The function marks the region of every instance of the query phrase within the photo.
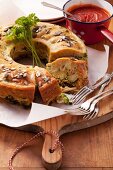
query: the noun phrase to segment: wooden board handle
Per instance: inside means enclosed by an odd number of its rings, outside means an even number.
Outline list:
[[[52,154],[50,151],[51,147],[54,145],[55,139],[52,135],[50,135],[46,134],[45,137],[45,139],[42,151],[42,158],[44,166],[49,170],[56,170],[60,167],[62,160],[62,152],[61,147],[58,147]]]

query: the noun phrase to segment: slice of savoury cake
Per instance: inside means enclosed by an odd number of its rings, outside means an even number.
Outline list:
[[[42,99],[46,105],[47,104],[48,104],[58,96],[61,94],[61,89],[57,80],[53,77],[51,75],[46,69],[42,68],[36,66],[34,69],[35,69],[36,78],[36,82],[38,86],[39,91],[41,95]]]
[[[30,105],[32,102],[34,98],[35,88],[35,76],[34,71],[32,67],[27,68],[21,67],[23,66],[16,67],[16,65],[12,64],[14,65],[4,64],[0,64],[0,97],[3,98],[4,98],[12,102],[16,102],[25,105]]]
[[[64,90],[70,91],[72,90],[77,91],[85,85],[87,84],[88,80],[88,75],[87,62],[83,60],[78,60],[73,58],[69,58],[65,57],[67,58],[61,58],[57,59],[54,61],[50,63],[46,64],[46,68],[52,76],[56,78],[61,86],[65,89]]]

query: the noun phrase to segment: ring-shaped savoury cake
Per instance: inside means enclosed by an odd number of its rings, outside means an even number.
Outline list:
[[[17,57],[27,57],[31,55],[27,50],[23,43],[18,42],[15,44],[12,42],[6,40],[6,35],[9,30],[10,32],[10,27],[6,28],[1,28],[0,33],[0,97],[9,100],[20,103],[21,104],[28,105],[33,102],[36,88],[38,87],[40,93],[43,100],[43,102],[47,104],[58,96],[62,92],[62,88],[59,85],[60,81],[58,77],[53,73],[55,72],[50,69],[50,65],[53,65],[53,70],[58,69],[59,65],[55,65],[54,62],[59,62],[58,58],[61,58],[60,62],[61,66],[65,61],[68,56],[67,63],[69,63],[71,59],[71,66],[79,64],[77,71],[81,68],[81,74],[86,75],[79,78],[79,74],[76,81],[83,80],[83,81],[87,79],[87,51],[85,46],[82,40],[77,36],[67,29],[63,27],[56,25],[42,22],[38,22],[37,26],[32,29],[33,38],[33,42],[40,58],[45,60],[50,64],[47,64],[47,70],[43,68],[37,66],[33,68],[32,66],[27,65],[23,65],[16,62]],[[57,72],[59,74],[63,73],[61,69],[61,73]],[[73,68],[67,68],[70,70]],[[83,85],[81,83],[80,87]],[[76,83],[73,84],[76,86]],[[64,73],[65,75],[65,70]]]

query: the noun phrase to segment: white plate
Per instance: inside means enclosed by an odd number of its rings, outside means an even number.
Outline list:
[[[44,21],[51,20],[55,20],[63,17],[63,12],[59,11],[55,9],[49,8],[42,5],[41,2],[45,1],[47,2],[55,5],[62,8],[64,4],[67,0],[13,0],[14,3],[20,8],[23,13],[25,13],[25,15],[28,15],[30,13],[36,13],[36,14],[39,18],[40,20]]]

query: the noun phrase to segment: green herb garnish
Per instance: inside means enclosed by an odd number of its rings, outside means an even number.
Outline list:
[[[15,42],[15,43],[20,42],[24,43],[24,44],[31,53],[33,58],[33,67],[34,65],[35,61],[38,66],[42,66],[43,68],[43,65],[40,60],[36,51],[32,38],[32,29],[35,25],[36,27],[37,22],[39,22],[39,20],[37,16],[33,13],[31,14],[30,14],[26,17],[27,16],[23,16],[19,18],[16,20],[14,25],[13,26],[8,32],[6,36],[7,40]]]

